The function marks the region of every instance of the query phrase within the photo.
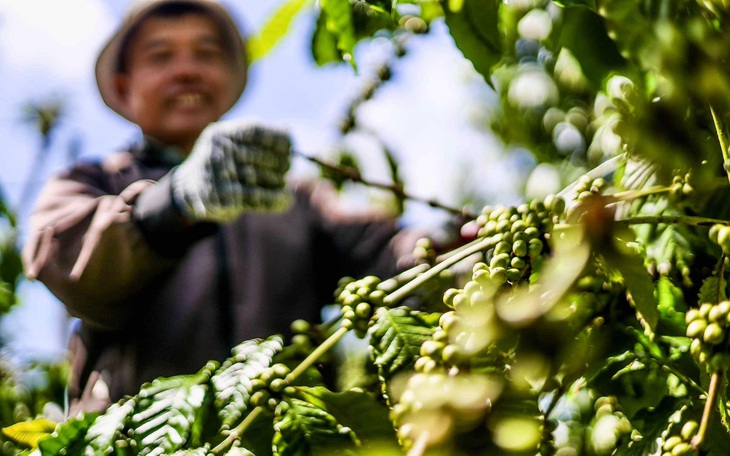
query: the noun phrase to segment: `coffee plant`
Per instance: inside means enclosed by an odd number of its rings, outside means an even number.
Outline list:
[[[730,104],[730,41],[728,4],[713,0],[510,0],[443,0],[439,1],[321,0],[312,45],[313,59],[319,64],[343,61],[353,64],[356,43],[374,36],[392,36],[397,54],[407,53],[406,36],[428,33],[433,21],[444,20],[458,48],[500,100],[481,120],[511,149],[530,150],[536,162],[556,170],[565,185],[510,207],[496,202],[475,214],[462,213],[460,242],[446,251],[430,240],[420,240],[414,253],[418,263],[395,277],[343,278],[333,296],[338,317],[324,323],[293,321],[292,336],[243,341],[223,363],[210,362],[196,374],[157,379],[99,414],[80,415],[57,425],[43,420],[20,421],[3,432],[34,454],[209,455],[431,454],[436,455],[720,455],[730,449],[730,407],[727,372],[730,365],[730,300],[727,288],[730,248],[730,149],[726,126]],[[351,343],[359,337],[367,351],[358,381],[341,390],[333,387],[328,373],[338,358],[336,347]],[[390,76],[390,65],[346,113],[342,134],[358,127],[357,111]],[[399,184],[390,187],[400,199],[411,198]],[[344,175],[365,182],[351,166]],[[303,1],[286,3],[300,11]]]

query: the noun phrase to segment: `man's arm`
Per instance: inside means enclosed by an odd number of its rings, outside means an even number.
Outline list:
[[[127,299],[175,262],[160,255],[152,250],[133,219],[133,204],[141,192],[154,186],[152,181],[136,181],[118,195],[108,194],[93,182],[99,179],[101,172],[95,177],[94,167],[80,167],[66,175],[50,180],[40,195],[36,209],[31,217],[28,237],[23,250],[23,261],[27,277],[41,280],[67,307],[70,313],[101,329],[117,329],[134,312]]]

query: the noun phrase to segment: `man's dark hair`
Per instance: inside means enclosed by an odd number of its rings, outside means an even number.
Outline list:
[[[120,43],[120,50],[116,64],[116,70],[118,74],[123,74],[128,71],[129,61],[129,52],[130,46],[138,33],[140,28],[145,21],[151,18],[159,18],[172,19],[191,14],[197,14],[207,16],[217,23],[221,31],[226,29],[226,25],[222,23],[219,17],[206,8],[198,4],[182,1],[164,3],[146,13],[129,31]],[[224,39],[222,45],[233,61],[235,58],[235,52],[233,44],[226,39],[224,34],[221,33]]]

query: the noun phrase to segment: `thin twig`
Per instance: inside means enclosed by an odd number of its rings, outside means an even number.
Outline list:
[[[219,454],[222,452],[227,451],[230,447],[246,430],[258,417],[263,411],[263,407],[257,407],[252,410],[240,424],[230,431],[224,440],[214,448],[211,450],[211,454]]]
[[[728,180],[730,181],[730,153],[728,149],[728,142],[726,137],[723,123],[717,114],[712,106],[710,106],[711,115],[712,115],[717,134],[718,140],[720,145],[723,158],[723,166],[728,176]]]
[[[363,178],[361,174],[356,170],[352,168],[344,168],[321,160],[313,156],[294,150],[293,154],[312,162],[324,169],[334,172],[351,181],[359,183],[370,187],[377,188],[389,191],[398,197],[423,203],[431,207],[441,209],[456,215],[465,217],[469,219],[473,219],[477,216],[466,209],[460,209],[448,206],[432,199],[427,199],[413,195],[405,191],[402,186],[373,181]]]
[[[333,346],[348,332],[348,328],[341,327],[330,336],[311,353],[293,370],[288,374],[285,380],[290,385],[297,377],[303,373],[310,367],[324,354]]]
[[[648,224],[680,224],[692,226],[704,226],[718,224],[726,224],[730,223],[728,220],[705,217],[682,215],[678,215],[676,216],[639,216],[616,220],[615,223],[623,225]]]
[[[419,435],[413,446],[410,449],[407,454],[407,456],[420,456],[424,455],[426,450],[428,446],[429,439],[429,435],[428,431],[422,431]]]
[[[594,179],[605,176],[616,170],[621,163],[627,159],[625,152],[602,163],[585,174],[588,178]],[[580,181],[580,178],[557,193],[557,196],[564,198]]]
[[[719,388],[718,388],[723,372],[721,371],[716,371],[711,376],[708,394],[702,416],[702,418],[697,435],[692,439],[691,444],[694,449],[697,451],[704,441],[713,409],[718,396]]]
[[[468,248],[462,250],[457,254],[449,257],[395,291],[384,298],[384,305],[388,306],[392,306],[396,304],[426,282],[437,275],[444,270],[453,265],[474,254],[492,247],[497,244],[496,237],[490,237],[479,239],[470,243]]]

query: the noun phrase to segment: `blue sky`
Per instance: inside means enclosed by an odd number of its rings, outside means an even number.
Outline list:
[[[93,159],[124,146],[137,135],[136,128],[106,108],[98,95],[93,78],[94,57],[129,3],[125,0],[0,0],[0,86],[3,92],[0,107],[0,182],[11,205],[16,205],[28,178],[39,185],[52,174],[69,165],[68,150],[76,146],[83,159]],[[362,106],[358,113],[363,125],[380,132],[400,161],[407,188],[413,193],[454,205],[465,188],[473,189],[488,199],[498,197],[502,203],[515,199],[515,191],[505,184],[521,177],[515,166],[504,168],[500,144],[484,131],[473,126],[473,115],[492,97],[470,65],[455,48],[443,23],[436,23],[430,35],[409,40],[407,56],[395,65],[393,81],[382,88],[373,101]],[[309,39],[313,27],[314,9],[303,14],[283,44],[252,67],[248,87],[241,101],[228,113],[227,118],[254,117],[260,120],[289,126],[297,149],[326,158],[338,142],[336,124],[348,103],[375,68],[390,52],[390,43],[382,38],[358,47],[359,76],[347,65],[315,67],[309,54]],[[4,323],[3,328],[11,337],[10,350],[25,358],[56,356],[63,352],[68,325],[63,308],[39,284],[25,283],[22,287],[22,305]],[[22,122],[21,106],[57,97],[68,107],[53,143],[51,153],[41,169],[30,169],[40,144],[32,128]],[[279,2],[275,1],[230,0],[224,2],[247,31],[256,31]],[[356,146],[367,178],[385,180],[385,161],[367,140],[354,135],[350,143]],[[406,223],[427,225],[443,219],[439,214],[416,203],[407,205]],[[308,163],[295,162],[294,172],[305,176],[315,171]],[[21,233],[23,237],[29,207],[15,207],[21,217]]]

